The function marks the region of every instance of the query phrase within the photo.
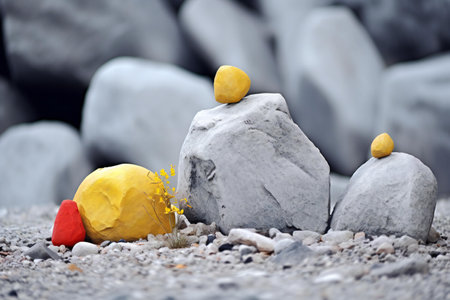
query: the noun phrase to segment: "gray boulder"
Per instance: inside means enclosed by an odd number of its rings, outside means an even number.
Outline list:
[[[297,121],[300,119],[296,114],[299,109],[299,84],[302,68],[302,64],[299,58],[299,54],[301,46],[301,39],[305,20],[308,14],[314,9],[330,2],[329,0],[279,0],[275,1],[271,0],[259,0],[261,12],[267,22],[274,39],[275,52],[277,65],[279,70],[283,94],[288,104],[293,120]]]
[[[180,21],[183,28],[192,41],[193,45],[207,62],[211,72],[215,72],[220,65],[232,65],[242,69],[248,74],[251,80],[250,92],[279,92],[279,81],[275,61],[270,48],[268,31],[260,18],[249,11],[236,2],[225,0],[190,0],[184,2],[180,12]]]
[[[257,94],[246,97],[239,103],[219,106],[213,109],[201,111],[194,118],[180,153],[178,192],[180,198],[186,197],[193,208],[185,208],[185,214],[192,222],[201,221],[207,223],[216,222],[221,231],[226,233],[234,227],[263,229],[268,230],[273,227],[285,231],[294,229],[311,230],[323,233],[327,226],[329,211],[329,166],[318,150],[291,119],[284,98],[279,94]]]
[[[450,144],[449,140],[450,124],[450,54],[416,62],[396,65],[386,71],[381,90],[379,113],[376,129],[380,132],[388,132],[393,138],[396,150],[409,153],[416,156],[429,166],[438,179],[439,194],[450,194]]]
[[[176,164],[181,146],[188,131],[191,120],[198,111],[215,105],[212,85],[210,81],[175,66],[158,63],[136,58],[115,58],[100,68],[93,78],[86,97],[81,128],[83,141],[91,158],[98,164],[106,164],[127,162],[138,164],[155,171],[164,168],[168,168],[170,164]]]
[[[72,86],[87,86],[96,69],[112,58],[125,55],[142,57],[158,61],[177,64],[184,62],[187,51],[174,14],[163,0],[132,0],[124,2],[120,0],[99,0],[95,1],[85,0],[70,1],[48,0],[31,1],[23,0],[4,0],[2,4],[2,14],[4,18],[4,34],[7,57],[12,76],[17,81],[28,84],[42,84],[54,86],[56,82]]]
[[[330,7],[316,9],[310,13],[305,21],[302,36],[301,48],[299,52],[302,68],[299,84],[300,88],[298,110],[293,112],[299,125],[305,133],[323,153],[333,170],[344,175],[351,175],[365,160],[373,133],[374,113],[377,89],[383,67],[382,60],[368,35],[349,10],[345,8]]]
[[[4,79],[0,77],[0,134],[4,131],[9,127],[16,124],[25,122],[29,121],[33,118],[33,114],[31,109],[28,104],[20,93]]]
[[[394,153],[382,159],[371,158],[355,172],[342,199],[335,207],[331,220],[331,229],[336,230],[350,230],[354,232],[363,231],[368,235],[394,235],[401,236],[406,235],[426,242],[433,218],[437,195],[437,185],[436,180],[431,170],[415,157],[405,153]]]
[[[72,199],[80,183],[92,170],[91,166],[87,159],[77,132],[65,123],[41,121],[33,124],[26,124],[11,126],[0,138],[0,185],[0,207],[25,206],[35,205],[46,203],[59,203],[65,199]]]
[[[360,16],[362,22],[365,26],[385,59],[387,63],[391,64],[403,61],[420,59],[426,56],[450,49],[450,10],[450,2],[445,0],[394,0],[336,0],[337,3],[348,5],[354,9]]]

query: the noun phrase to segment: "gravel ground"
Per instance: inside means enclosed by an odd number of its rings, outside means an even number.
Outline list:
[[[257,252],[242,256],[236,245],[232,250],[216,252],[219,245],[226,243],[226,237],[219,233],[213,243],[206,246],[202,237],[199,242],[188,248],[178,249],[161,248],[156,239],[143,240],[133,243],[119,243],[100,248],[100,253],[81,257],[73,255],[71,251],[62,247],[55,249],[65,259],[59,260],[32,260],[23,253],[40,240],[48,240],[52,224],[57,211],[57,207],[35,207],[24,211],[0,209],[0,298],[11,299],[72,299],[85,298],[110,299],[312,299],[450,299],[450,249],[446,239],[450,234],[450,200],[440,200],[437,205],[433,227],[442,235],[438,243],[424,244],[406,250],[396,246],[397,238],[389,237],[395,247],[395,254],[377,253],[373,246],[375,237],[352,239],[343,243],[317,242],[309,246],[314,253],[301,262],[290,266],[274,263],[273,255]],[[399,267],[399,263],[409,263],[406,267]],[[195,242],[199,237],[192,236]]]

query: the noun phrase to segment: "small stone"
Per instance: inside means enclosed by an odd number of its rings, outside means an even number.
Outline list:
[[[392,277],[396,277],[402,275],[412,275],[418,273],[422,273],[424,274],[429,272],[429,267],[426,261],[422,259],[410,258],[401,261],[385,265],[378,268],[374,268],[371,273],[372,275],[380,277],[383,276]]]
[[[311,237],[306,237],[302,242],[304,245],[309,246],[313,244],[318,243],[320,239],[320,234],[318,238],[317,238],[310,236]]]
[[[356,234],[355,232],[354,239],[355,240],[364,240],[366,236],[365,233],[366,232],[357,232]]]
[[[293,234],[293,238],[296,240],[301,241],[305,244],[304,240],[308,238],[309,238],[315,241],[313,242],[318,242],[320,239],[320,234],[316,232],[307,230],[302,230],[304,231],[294,231]]]
[[[391,154],[394,148],[394,143],[391,137],[387,133],[383,133],[379,135],[373,140],[373,141],[371,145],[371,153],[373,157],[377,158],[381,158],[387,156]]]
[[[207,237],[206,245],[208,245],[212,243],[216,238],[216,235],[214,234],[209,234]]]
[[[218,246],[213,243],[212,243],[207,246],[206,254],[208,255],[213,254],[214,254],[218,252],[219,252]]]
[[[381,235],[373,240],[370,244],[373,248],[377,249],[380,245],[384,243],[388,243],[393,244],[393,243],[392,239],[384,235]]]
[[[77,243],[85,240],[86,232],[76,202],[71,200],[64,200],[61,204],[55,219],[53,228],[52,237],[52,244],[56,246],[64,245],[70,247],[74,246]]]
[[[188,220],[185,215],[180,215],[178,216],[177,225],[179,230],[187,228],[187,227],[192,224]]]
[[[273,257],[273,258],[270,260],[276,264],[284,266],[291,266],[298,265],[306,258],[314,253],[306,246],[302,245],[302,243],[298,241],[293,242],[282,251]]]
[[[428,235],[427,242],[432,243],[436,243],[440,238],[440,234],[436,231],[434,227],[431,227]]]
[[[252,232],[248,230],[237,228],[233,228],[235,229],[231,229],[228,238],[228,242],[235,244],[245,244],[250,246],[254,246],[259,250],[257,251],[272,253],[274,249],[275,242],[269,238],[259,234]]]
[[[214,80],[214,93],[216,101],[220,103],[235,103],[240,101],[248,92],[250,88],[251,83],[250,79],[246,73],[240,69],[232,66],[225,65],[220,67],[216,73]]]
[[[250,256],[247,256],[244,260],[243,258],[243,263],[246,264],[253,262],[253,260],[252,256],[248,255]]]
[[[240,245],[238,249],[239,252],[241,256],[242,257],[246,255],[252,254],[257,252],[257,249],[253,246],[244,245]]]
[[[218,249],[219,252],[224,252],[222,251],[230,250],[230,251],[232,250],[234,245],[230,243],[226,243],[221,245],[220,245]]]
[[[395,253],[395,250],[391,243],[387,242],[384,242],[386,243],[382,243],[376,250],[377,255],[378,254],[382,254],[382,253],[386,254],[390,254]]]
[[[415,247],[413,246],[417,246],[418,249],[418,241],[406,235],[403,235],[403,236],[399,238],[394,240],[394,244],[395,248],[404,249],[409,249],[410,245],[412,251]]]
[[[103,248],[109,245],[110,243],[111,245],[111,241],[107,240],[103,241],[100,245],[100,247],[104,247]]]
[[[318,245],[310,248],[317,254],[320,255],[325,255],[323,254],[330,255],[336,253],[340,250],[338,246],[334,245]]]
[[[208,238],[206,235],[203,235],[199,237],[199,245],[206,245]]]
[[[450,261],[450,256],[441,254],[437,256],[436,259],[436,260],[443,261]]]
[[[294,238],[288,233],[283,233],[279,232],[281,233],[277,233],[275,237],[273,239],[275,242],[280,241],[285,239],[294,240]]]
[[[55,252],[51,250],[46,246],[44,241],[39,241],[37,243],[24,253],[24,255],[28,256],[33,260],[37,259],[41,259],[43,260],[51,258],[51,259],[58,260],[62,258]]]
[[[280,253],[288,247],[293,243],[296,242],[292,239],[282,239],[278,241],[277,241],[274,246],[274,254],[276,255]],[[302,242],[297,242],[300,243]]]
[[[278,233],[282,233],[276,228],[270,228],[269,233],[269,237],[273,239],[274,238],[275,238]]]
[[[79,242],[74,246],[72,250],[72,254],[75,256],[84,256],[93,254],[97,254],[99,250],[98,246],[94,244],[87,242]]]
[[[195,234],[198,236],[204,235],[213,234],[216,232],[216,224],[217,223],[213,222],[209,225],[199,222],[200,223],[195,224],[196,232]]]
[[[196,233],[196,229],[194,224],[190,224],[189,226],[181,230],[180,231],[181,234],[188,235],[194,235]]]
[[[330,230],[330,231],[321,237],[322,241],[331,242],[338,244],[344,242],[349,241],[347,240],[353,239],[353,232],[349,231],[334,231]]]
[[[49,249],[54,252],[57,253],[59,251],[59,247],[58,246],[50,245],[49,244],[48,249]]]

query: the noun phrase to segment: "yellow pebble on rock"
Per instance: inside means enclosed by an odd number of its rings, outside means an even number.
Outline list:
[[[379,135],[373,140],[373,141],[371,145],[371,153],[373,157],[377,158],[381,158],[387,156],[391,154],[394,148],[394,143],[391,137],[387,133],[383,133]]]
[[[170,196],[167,196],[164,185],[160,178],[145,168],[130,164],[122,164],[112,167],[98,169],[86,177],[79,187],[74,197],[74,202],[76,200],[88,238],[95,243],[99,243],[105,240],[116,241],[123,239],[130,241],[146,238],[149,233],[156,235],[171,232],[175,221],[173,214],[165,214],[165,209],[170,206]]]
[[[225,65],[220,67],[216,73],[214,80],[214,93],[216,101],[223,103],[235,103],[240,101],[248,92],[250,88],[251,82],[249,76],[245,72],[238,68],[231,66]]]

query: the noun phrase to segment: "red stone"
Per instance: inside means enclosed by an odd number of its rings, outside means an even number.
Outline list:
[[[52,236],[52,241],[53,245],[57,246],[64,245],[70,247],[74,246],[77,243],[85,240],[86,231],[83,225],[81,217],[76,202],[71,200],[64,200],[61,205],[55,219]]]

